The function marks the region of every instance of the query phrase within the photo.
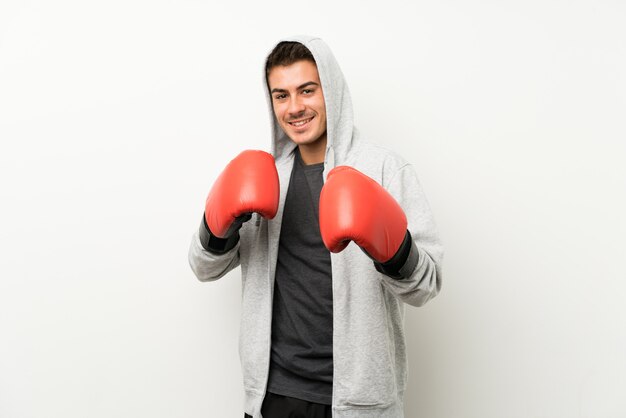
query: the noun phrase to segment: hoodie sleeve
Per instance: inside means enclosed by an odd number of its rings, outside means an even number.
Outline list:
[[[438,294],[442,284],[441,267],[443,256],[443,247],[440,241],[433,216],[414,169],[410,164],[405,164],[395,174],[386,187],[387,191],[395,198],[405,212],[408,223],[408,230],[413,241],[411,251],[417,251],[417,263],[413,272],[403,279],[395,279],[384,274],[380,275],[383,284],[401,300],[413,306],[421,306]]]
[[[201,222],[199,229],[193,234],[188,253],[188,261],[193,272],[200,281],[213,281],[222,277],[235,268],[240,265],[239,248],[240,244],[238,240],[234,247],[220,255],[206,250],[202,244],[201,237],[205,225]]]

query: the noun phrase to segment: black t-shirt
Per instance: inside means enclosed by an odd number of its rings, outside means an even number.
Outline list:
[[[289,184],[283,213],[274,288],[272,328],[272,344],[268,385],[269,392],[330,405],[332,401],[333,359],[332,355],[333,325],[332,277],[330,255],[322,241],[319,226],[319,197],[323,182],[324,163],[304,165],[297,147],[295,160]]]

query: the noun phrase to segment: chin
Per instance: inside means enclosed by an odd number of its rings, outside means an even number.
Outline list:
[[[313,144],[319,140],[319,137],[315,138],[311,139],[313,138],[290,137],[292,141],[298,145],[308,145]]]

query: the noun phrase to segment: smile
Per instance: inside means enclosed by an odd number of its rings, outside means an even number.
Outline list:
[[[311,117],[311,118],[299,121],[291,122],[289,122],[289,124],[297,128],[300,128],[308,124],[314,117]]]

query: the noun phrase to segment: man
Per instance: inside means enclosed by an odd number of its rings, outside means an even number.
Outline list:
[[[354,127],[350,94],[338,64],[326,44],[319,37],[297,36],[281,40],[272,50],[265,61],[264,82],[272,124],[271,155],[260,151],[245,151],[230,162],[210,190],[199,230],[193,236],[189,252],[189,262],[199,281],[218,280],[240,264],[242,268],[242,316],[239,342],[245,393],[245,416],[255,418],[314,417],[403,418],[403,399],[407,376],[407,362],[403,325],[404,303],[420,307],[440,291],[442,251],[432,214],[412,166],[396,154],[372,142],[363,141]]]

